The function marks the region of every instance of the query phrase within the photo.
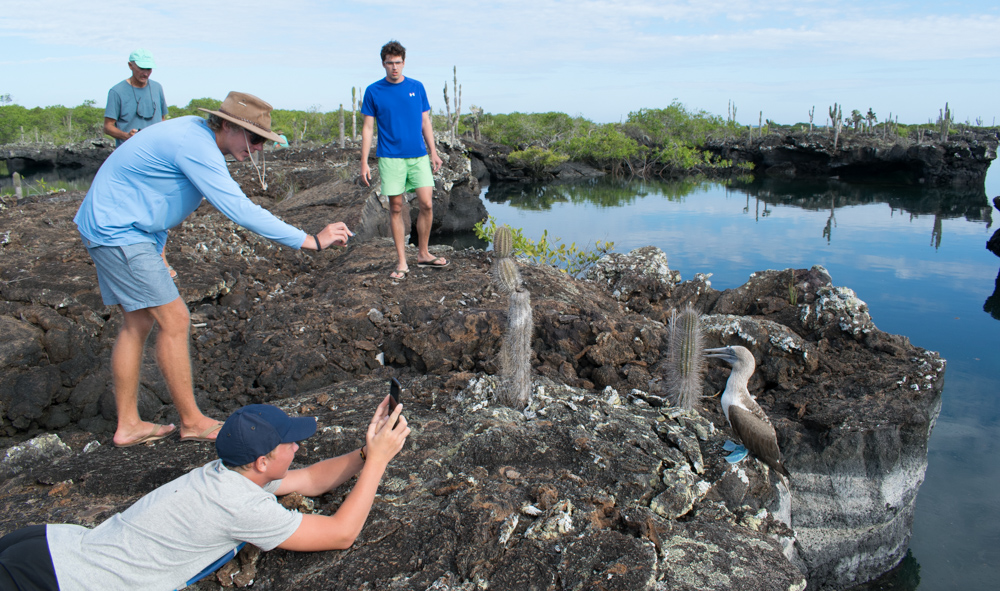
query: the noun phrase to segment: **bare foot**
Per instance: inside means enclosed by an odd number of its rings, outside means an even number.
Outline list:
[[[113,442],[116,447],[128,447],[143,443],[155,441],[162,439],[172,434],[176,431],[176,427],[172,424],[168,425],[159,425],[147,422],[141,422],[127,430],[119,429],[115,434],[113,438]]]
[[[214,441],[223,423],[217,421],[208,417],[205,417],[194,425],[188,426],[181,425],[180,434],[180,441]]]

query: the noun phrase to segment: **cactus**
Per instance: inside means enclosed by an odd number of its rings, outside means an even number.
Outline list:
[[[938,127],[939,127],[940,140],[942,143],[948,141],[950,126],[954,120],[948,104],[946,101],[945,109],[939,111]]]
[[[836,150],[841,129],[843,124],[842,113],[842,109],[836,102],[829,110],[829,113],[834,131],[834,137],[833,150]]]
[[[700,323],[700,315],[689,305],[678,315],[675,310],[669,322],[668,379],[668,392],[674,405],[691,411],[702,390],[702,376],[704,364],[704,356]]]
[[[339,146],[342,150],[345,146],[345,114],[343,104],[340,104],[339,115]]]
[[[509,297],[508,318],[507,329],[503,338],[499,358],[501,385],[497,391],[497,400],[499,404],[520,410],[527,406],[531,390],[531,339],[533,331],[533,323],[530,294],[525,287],[516,262],[510,255],[512,248],[512,233],[508,226],[502,226],[496,230],[494,238],[494,247],[497,254],[491,270],[492,279],[498,290]]]
[[[502,382],[497,394],[498,402],[505,406],[520,410],[527,406],[531,390],[531,368],[530,363],[533,326],[532,310],[530,302],[530,293],[524,288],[511,293],[509,297],[508,320],[508,327],[503,339],[500,357],[500,370]]]
[[[358,99],[357,97],[359,89],[352,86],[351,90],[352,98],[352,133],[351,135],[352,141],[356,141],[357,137],[356,128],[356,123],[357,119],[356,116],[358,104]]]
[[[522,279],[514,259],[509,257],[495,259],[492,269],[493,280],[497,288],[500,293],[507,295],[524,290]]]
[[[513,233],[508,225],[502,225],[496,229],[493,239],[493,247],[496,256],[502,258],[511,256],[513,249]]]

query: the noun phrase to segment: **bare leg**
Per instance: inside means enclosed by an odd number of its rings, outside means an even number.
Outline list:
[[[433,261],[436,257],[429,252],[429,235],[432,227],[433,217],[433,207],[432,203],[433,187],[428,186],[415,189],[419,210],[416,225],[418,247],[417,262],[424,263]]]
[[[120,445],[128,443],[151,433],[153,425],[140,419],[138,411],[138,390],[144,344],[154,323],[153,317],[146,308],[132,312],[123,311],[124,324],[116,340],[112,353],[111,364],[118,419],[117,429],[113,439],[115,444]],[[169,427],[159,429],[158,434],[169,432]]]
[[[157,361],[181,420],[180,437],[198,436],[219,422],[204,415],[197,406],[193,393],[193,382],[189,350],[189,339],[190,319],[188,310],[182,298],[179,297],[170,303],[148,309],[151,316],[155,319],[159,326],[156,345]]]
[[[403,195],[389,196],[390,206],[390,227],[392,236],[396,250],[397,258],[396,271],[406,271],[408,267],[405,254],[405,231],[402,217],[403,201]]]
[[[199,435],[218,422],[201,414],[194,399],[188,343],[189,315],[184,301],[180,297],[165,305],[123,313],[125,321],[112,352],[112,369],[118,418],[118,424],[114,439],[115,444],[122,445],[151,433],[155,425],[141,420],[138,411],[138,392],[144,344],[155,322],[159,324],[160,330],[157,339],[157,361],[181,418],[181,437]],[[173,425],[157,430],[159,436],[168,433]]]

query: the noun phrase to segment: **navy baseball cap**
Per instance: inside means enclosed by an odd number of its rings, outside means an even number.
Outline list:
[[[271,452],[280,444],[300,441],[313,435],[317,428],[316,419],[312,417],[289,417],[283,410],[271,405],[257,404],[243,407],[234,412],[225,422],[216,438],[216,448],[219,458],[228,466],[242,466],[253,462],[258,458]]]

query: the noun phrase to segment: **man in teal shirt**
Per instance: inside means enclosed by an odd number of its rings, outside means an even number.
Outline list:
[[[104,130],[106,134],[116,139],[116,147],[144,128],[161,121],[167,116],[167,105],[162,87],[159,83],[149,79],[155,63],[150,52],[144,49],[138,49],[129,56],[128,66],[132,73],[131,77],[120,82],[109,90],[105,113]]]

